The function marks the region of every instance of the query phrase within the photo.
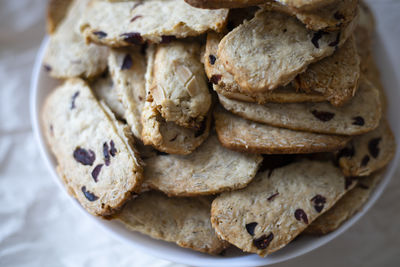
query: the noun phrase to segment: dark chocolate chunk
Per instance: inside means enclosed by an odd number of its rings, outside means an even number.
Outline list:
[[[91,150],[90,149],[88,150],[78,147],[74,150],[73,154],[73,158],[74,156],[75,160],[84,165],[87,165],[92,166],[95,160],[95,153]]]
[[[130,21],[131,23],[138,19],[139,18],[144,17],[141,15],[136,15],[138,16],[134,16]]]
[[[43,66],[46,72],[50,72],[52,69],[50,65],[46,64],[43,65]]]
[[[89,191],[87,191],[85,186],[81,186],[83,187],[81,189],[83,193],[88,200],[92,202],[97,200],[100,197],[98,197],[94,194]]]
[[[324,206],[326,202],[326,198],[318,194],[319,195],[314,196],[311,200],[314,204],[314,207],[317,212],[320,213],[324,207]]]
[[[270,233],[267,237],[265,234],[258,238],[253,240],[253,243],[256,248],[261,249],[266,249],[270,243],[273,239],[274,237],[273,233]]]
[[[378,138],[374,138],[369,141],[368,148],[370,154],[375,158],[377,158],[379,154],[380,151],[379,144],[381,140],[381,139],[379,136]]]
[[[115,157],[117,151],[115,147],[115,145],[112,139],[110,142],[110,151],[109,151],[111,156],[114,157]]]
[[[365,155],[362,160],[361,163],[361,167],[364,167],[369,163],[370,159],[369,155]]]
[[[279,192],[273,194],[267,198],[268,201],[272,201],[275,197],[279,195]]]
[[[107,166],[111,165],[110,164],[109,146],[108,145],[106,141],[104,144],[103,142],[103,154],[106,167]]]
[[[143,39],[140,33],[136,32],[130,32],[128,33],[124,33],[119,36],[123,37],[125,42],[133,44],[140,45],[143,43]]]
[[[216,60],[216,57],[215,56],[210,54],[209,57],[209,61],[211,65],[214,65]]]
[[[365,123],[364,119],[362,118],[364,117],[358,116],[354,117],[353,118],[353,122],[352,124],[354,125],[363,126]]]
[[[73,96],[71,98],[71,106],[70,108],[71,110],[75,108],[76,107],[75,105],[75,101],[76,99],[79,95],[79,91],[75,92]]]
[[[324,122],[330,121],[335,115],[334,113],[322,111],[313,110],[312,113],[315,117]]]
[[[172,42],[173,41],[177,40],[176,36],[172,35],[164,35],[160,38],[162,38],[161,41],[162,44],[167,44]]]
[[[210,80],[212,83],[217,85],[220,80],[222,77],[223,76],[218,74],[216,75],[212,75],[212,78],[211,76]]]
[[[253,223],[249,223],[245,225],[247,232],[252,236],[254,236],[254,232],[255,228],[258,224],[257,222],[251,222]]]
[[[106,37],[107,35],[108,34],[102,31],[94,31],[93,34],[95,35],[100,39],[102,39]]]
[[[301,221],[302,221],[306,224],[308,224],[308,219],[306,214],[303,209],[297,209],[294,214],[294,215],[296,219],[296,220]]]
[[[121,70],[126,70],[131,68],[133,64],[132,57],[131,58],[130,54],[126,54],[124,58],[121,66]]]
[[[103,164],[98,164],[93,170],[91,174],[95,182],[99,181],[97,180],[99,179],[97,179],[102,167],[103,167]]]
[[[311,41],[316,48],[319,48],[319,40],[325,33],[326,35],[326,33],[320,30],[320,31],[315,32],[313,36]]]

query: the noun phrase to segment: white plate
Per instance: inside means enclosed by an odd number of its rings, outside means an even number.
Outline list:
[[[267,265],[288,260],[311,251],[327,243],[341,234],[361,218],[379,197],[390,180],[395,170],[396,164],[399,160],[399,148],[397,148],[395,158],[387,169],[385,177],[371,196],[369,200],[360,211],[337,230],[331,233],[321,237],[316,237],[304,236],[300,237],[283,249],[264,258],[254,255],[245,254],[235,250],[229,251],[224,257],[220,256],[213,256],[192,251],[192,250],[181,248],[172,243],[152,239],[142,234],[129,231],[122,226],[119,222],[113,221],[107,221],[91,215],[84,210],[75,199],[71,198],[71,202],[82,212],[82,216],[87,216],[91,218],[93,222],[99,224],[104,230],[118,239],[130,245],[134,248],[160,258],[180,263],[197,266],[256,266]],[[32,124],[36,139],[39,144],[42,157],[57,184],[67,193],[55,171],[56,162],[45,142],[42,130],[40,124],[40,111],[46,95],[59,83],[53,79],[49,78],[42,65],[42,58],[49,39],[45,38],[38,53],[32,75],[30,102]],[[400,121],[395,118],[400,112],[400,95],[398,91],[400,87],[393,70],[394,70],[381,38],[377,38],[378,41],[375,48],[375,57],[382,73],[382,80],[385,87],[389,106],[388,113],[388,117],[396,138],[396,140],[400,140]]]

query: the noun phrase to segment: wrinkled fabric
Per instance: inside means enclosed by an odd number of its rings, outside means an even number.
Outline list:
[[[46,0],[0,0],[0,266],[76,266],[80,267],[125,266],[152,266],[173,267],[184,266],[155,258],[118,241],[107,234],[72,206],[68,196],[60,190],[52,179],[41,158],[31,128],[29,116],[29,93],[31,72],[38,47],[45,33],[45,21],[44,17]],[[400,173],[398,170],[382,196],[369,212],[349,230],[330,243],[308,254],[276,266],[397,266],[400,259],[400,232],[397,227],[400,223],[400,200]],[[391,0],[371,1],[370,1],[378,18],[378,28],[382,35],[400,78],[400,54],[397,49],[400,45],[400,1]]]

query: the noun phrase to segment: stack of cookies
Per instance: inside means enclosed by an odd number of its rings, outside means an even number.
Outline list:
[[[357,0],[133,0],[129,1],[93,0],[51,0],[48,9],[48,31],[50,36],[43,66],[50,76],[63,81],[47,98],[42,111],[43,127],[49,145],[58,163],[57,170],[67,189],[89,213],[122,222],[129,229],[202,252],[218,254],[232,244],[243,251],[265,256],[284,247],[300,234],[324,234],[333,231],[360,209],[382,176],[384,168],[394,156],[395,141],[385,116],[385,97],[372,56],[373,17],[367,6]]]

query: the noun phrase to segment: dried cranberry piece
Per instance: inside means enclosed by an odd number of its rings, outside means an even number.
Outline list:
[[[354,125],[363,126],[365,123],[364,119],[362,118],[364,117],[358,116],[357,117],[353,117],[353,122],[352,124]]]
[[[71,106],[70,108],[71,110],[75,108],[76,107],[75,105],[75,101],[76,99],[79,95],[79,91],[78,91],[76,92],[75,92],[71,99]]]
[[[322,111],[313,110],[312,113],[315,117],[324,122],[330,121],[335,115],[335,114],[330,112]]]
[[[115,157],[117,150],[116,151],[115,145],[112,139],[110,142],[110,151],[109,151],[112,157]]]
[[[130,21],[131,23],[138,19],[139,18],[144,17],[141,15],[136,15],[138,16],[134,16]]]
[[[75,160],[84,165],[87,165],[92,166],[95,160],[95,153],[91,150],[90,149],[88,150],[78,147],[74,150],[73,154],[73,158],[74,156]]]
[[[110,164],[109,146],[108,145],[106,141],[104,144],[103,142],[103,154],[106,167],[107,166],[111,165]]]
[[[261,249],[266,249],[270,243],[273,239],[274,238],[274,234],[271,232],[268,236],[266,235],[265,234],[258,238],[253,240],[253,243],[256,248]]]
[[[92,202],[97,200],[99,197],[92,193],[93,192],[87,191],[85,186],[81,186],[83,187],[81,189],[83,193],[88,200]]]
[[[216,57],[215,56],[210,54],[209,57],[209,61],[211,65],[214,65],[216,60]]]
[[[319,48],[319,40],[325,33],[326,35],[326,33],[320,30],[320,31],[315,32],[313,36],[311,41],[316,48]]]
[[[50,72],[52,69],[50,65],[46,64],[43,65],[43,66],[46,72]]]
[[[272,201],[275,197],[279,195],[279,192],[277,192],[273,194],[267,198],[268,201]]]
[[[362,160],[361,162],[361,166],[363,167],[367,165],[369,163],[370,159],[371,158],[367,155],[365,155]]]
[[[124,58],[121,66],[121,70],[126,70],[131,68],[133,64],[132,58],[130,54],[126,54]]]
[[[91,174],[95,182],[99,181],[97,180],[99,179],[97,179],[102,167],[103,167],[103,164],[98,164],[93,170]]]
[[[308,224],[308,219],[306,214],[303,209],[296,209],[295,213],[294,214],[294,215],[296,219],[296,220],[301,221],[302,221],[306,224]]]
[[[326,198],[318,194],[319,195],[314,196],[311,200],[314,204],[314,207],[317,212],[320,213],[324,207],[324,206],[326,202]]]
[[[123,37],[125,42],[133,44],[140,45],[143,43],[143,39],[140,33],[136,32],[130,32],[128,33],[124,33],[119,36]]]
[[[249,223],[245,225],[247,232],[252,236],[254,236],[254,232],[255,228],[258,224],[257,222],[251,222],[253,223]]]
[[[218,75],[212,75],[212,78],[211,76],[210,80],[212,83],[217,85],[220,80],[221,80],[222,76],[223,75],[216,74]]]
[[[93,34],[95,35],[100,39],[102,39],[106,37],[107,35],[108,34],[102,31],[94,31]]]
[[[370,154],[375,158],[377,158],[379,154],[380,150],[378,146],[381,140],[381,139],[379,136],[378,138],[374,138],[369,141],[368,148]]]
[[[171,42],[176,40],[177,39],[176,36],[172,35],[163,35],[161,38],[161,42],[162,44],[166,44],[171,43]]]

